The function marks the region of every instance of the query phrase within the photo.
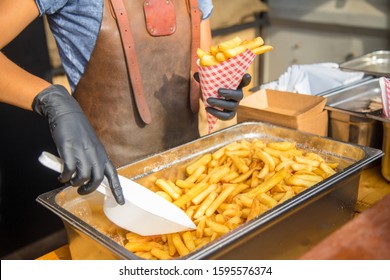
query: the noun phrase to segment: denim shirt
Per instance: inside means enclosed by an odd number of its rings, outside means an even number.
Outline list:
[[[82,75],[88,62],[95,45],[100,28],[103,11],[103,0],[35,0],[39,9],[40,15],[46,14],[51,31],[56,41],[59,54],[70,84],[71,90],[74,90]],[[203,14],[203,19],[207,19],[211,15],[213,7],[212,0],[199,0],[199,7]]]

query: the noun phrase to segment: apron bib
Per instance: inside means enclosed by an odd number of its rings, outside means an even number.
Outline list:
[[[145,18],[145,14],[150,14],[150,11],[144,12],[144,1],[136,0],[123,0],[134,40],[145,99],[151,115],[151,122],[147,125],[141,118],[135,102],[133,90],[130,80],[124,51],[114,12],[109,0],[105,0],[101,27],[94,50],[88,63],[85,71],[73,95],[79,102],[95,131],[105,147],[110,158],[117,167],[122,166],[144,157],[190,141],[199,137],[198,126],[198,115],[191,110],[190,100],[191,60],[191,20],[187,0],[170,1],[174,4],[174,21],[177,25],[173,28],[153,28],[153,24],[158,24],[151,18]],[[153,36],[152,32],[161,32],[165,35]],[[164,18],[163,14],[157,16]]]

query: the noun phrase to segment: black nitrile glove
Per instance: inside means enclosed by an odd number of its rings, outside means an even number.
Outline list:
[[[59,154],[64,162],[64,169],[62,173],[58,178],[61,183],[78,187],[78,193],[82,195],[95,191],[102,181],[105,175],[107,177],[112,193],[118,204],[124,205],[124,198],[117,173],[116,169],[108,157],[104,148],[87,119],[78,103],[68,92],[65,87],[58,85],[52,85],[41,92],[36,96],[33,102],[32,107],[34,111],[48,119],[51,133]]]
[[[218,89],[218,93],[222,98],[217,98],[211,97],[207,99],[207,103],[212,107],[207,107],[205,108],[207,112],[221,120],[228,120],[232,119],[235,115],[240,102],[243,98],[243,93],[242,88],[248,85],[251,81],[251,74],[245,73],[237,89],[228,89],[222,88]],[[194,75],[194,77],[199,83],[199,75],[197,71]]]

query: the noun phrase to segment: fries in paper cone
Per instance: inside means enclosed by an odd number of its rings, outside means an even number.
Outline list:
[[[198,49],[197,54],[199,58],[198,63],[199,76],[203,99],[206,106],[210,106],[207,103],[207,99],[211,97],[219,97],[218,93],[218,89],[223,88],[232,89],[236,89],[241,82],[242,78],[257,55],[264,53],[273,49],[272,46],[266,45],[261,37],[257,37],[250,41],[243,41],[238,36],[232,39],[221,43],[217,46],[211,46],[209,51]],[[208,131],[210,133],[214,127],[215,123],[217,122],[217,118],[212,115],[207,113]]]

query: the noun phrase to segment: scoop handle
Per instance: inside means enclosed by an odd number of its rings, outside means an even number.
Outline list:
[[[62,173],[64,166],[63,161],[59,158],[52,154],[44,151],[45,152],[42,152],[38,159],[40,163],[52,170],[58,172],[58,173]]]
[[[62,159],[48,152],[44,151],[43,151],[39,157],[38,159],[41,164],[50,169],[59,173],[62,173],[64,166]],[[102,183],[97,189],[97,191],[98,191],[105,195],[111,195],[111,193],[108,187],[107,188],[107,183],[108,183],[106,178],[105,177]]]

